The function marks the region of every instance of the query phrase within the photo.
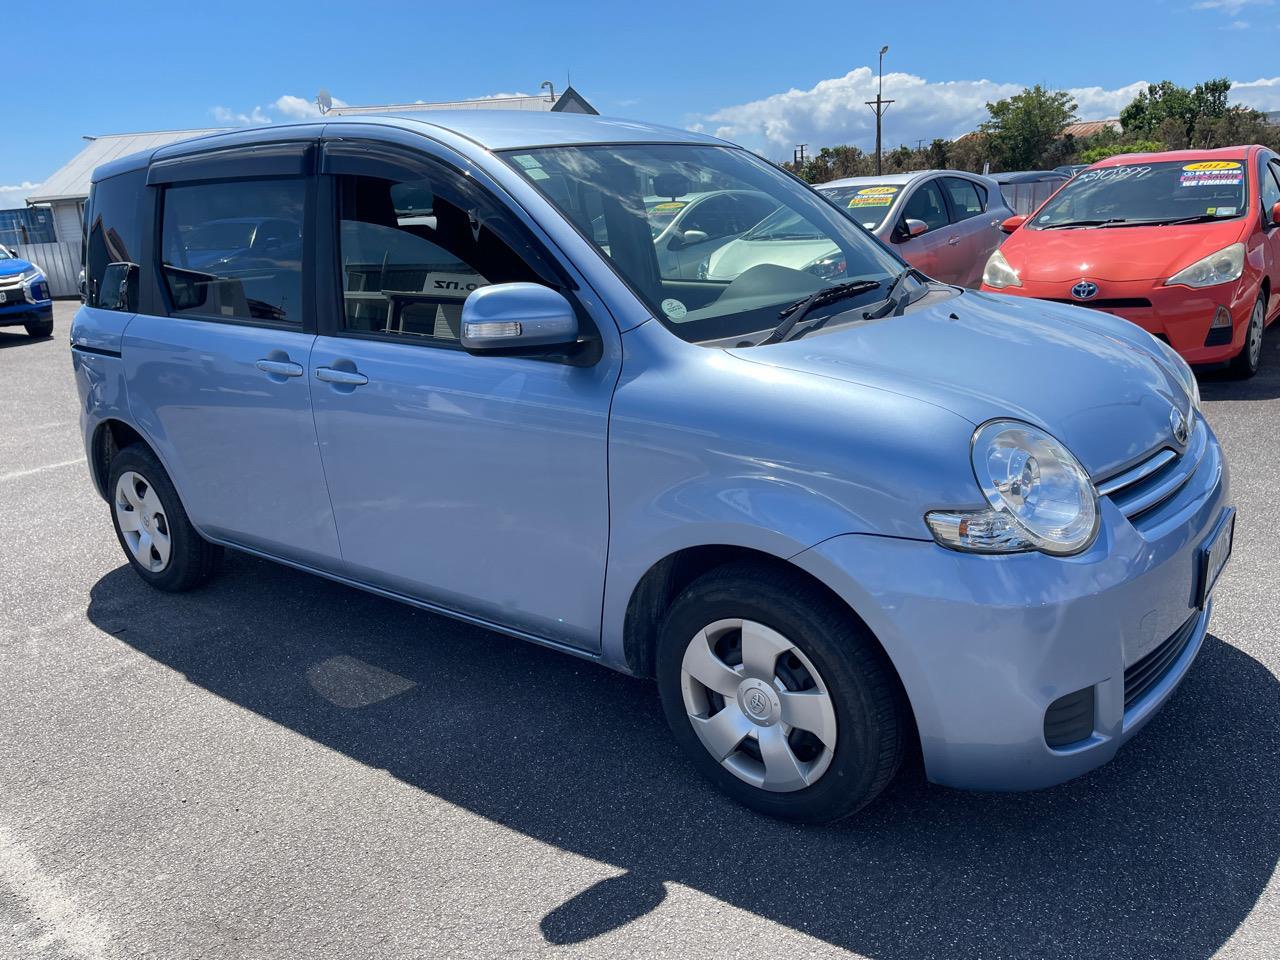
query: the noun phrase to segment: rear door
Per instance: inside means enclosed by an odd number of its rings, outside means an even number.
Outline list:
[[[948,176],[940,179],[948,202],[951,222],[944,267],[947,275],[937,278],[975,289],[980,283],[984,265],[991,252],[999,245],[999,232],[984,215],[986,207],[985,188],[966,178]]]
[[[915,185],[905,200],[892,236],[898,253],[912,265],[928,276],[944,281],[948,272],[948,249],[950,245],[950,217],[942,191],[936,179],[929,179]],[[928,230],[919,236],[911,237],[906,223],[908,219],[918,220],[926,224]]]
[[[315,337],[314,296],[304,280],[314,257],[309,226],[314,205],[314,143],[300,142],[174,160],[151,167],[149,203],[159,224],[148,260],[141,310],[127,328],[122,347],[131,412],[171,474],[193,523],[207,535],[301,563],[333,570],[341,559],[317,444],[306,367]],[[268,249],[252,249],[255,227],[270,219],[286,223]]]

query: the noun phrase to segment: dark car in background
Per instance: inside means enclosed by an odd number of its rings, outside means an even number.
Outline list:
[[[53,327],[52,304],[48,283],[42,270],[34,264],[18,256],[16,252],[0,245],[0,326],[24,326],[29,337],[51,337]]]

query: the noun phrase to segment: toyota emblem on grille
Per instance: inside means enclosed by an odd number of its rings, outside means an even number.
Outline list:
[[[1088,300],[1094,297],[1098,292],[1098,288],[1096,284],[1085,280],[1081,280],[1071,288],[1071,293],[1074,298],[1080,300]]]
[[[1188,421],[1186,417],[1180,410],[1175,407],[1171,410],[1170,417],[1170,424],[1173,437],[1179,445],[1185,445],[1189,438],[1190,430]]]

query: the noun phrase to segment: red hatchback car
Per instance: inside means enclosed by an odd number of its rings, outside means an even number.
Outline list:
[[[1261,145],[1213,150],[1121,155],[1094,164],[1065,184],[1030,217],[1010,217],[1002,226],[1013,235],[987,260],[981,289],[1097,308],[1124,317],[1171,344],[1190,364],[1230,363],[1235,374],[1248,378],[1258,371],[1264,327],[1280,314],[1280,157]]]

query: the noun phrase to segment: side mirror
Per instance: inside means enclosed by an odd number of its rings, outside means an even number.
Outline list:
[[[1025,215],[1015,215],[1004,220],[1000,223],[999,227],[1001,231],[1007,234],[1011,234],[1024,224],[1029,218]]]
[[[461,319],[461,345],[468,351],[478,353],[504,353],[549,352],[549,348],[566,347],[576,343],[579,331],[576,314],[567,299],[559,292],[539,284],[516,282],[480,287],[469,295],[463,304]]]
[[[897,233],[900,241],[905,241],[922,235],[930,230],[926,222],[912,218],[908,218],[903,221],[901,226]]]
[[[1271,207],[1270,214],[1272,225],[1280,225],[1280,202],[1278,202]]]
[[[705,232],[700,230],[691,229],[683,232],[681,236],[681,245],[684,246],[692,245],[704,242],[709,239],[709,235]]]

